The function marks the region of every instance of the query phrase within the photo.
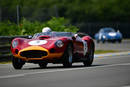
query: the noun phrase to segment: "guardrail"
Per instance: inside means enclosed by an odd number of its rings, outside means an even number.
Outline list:
[[[12,56],[10,49],[10,45],[12,40],[13,39],[17,37],[27,38],[29,36],[0,36],[0,61],[10,61]]]

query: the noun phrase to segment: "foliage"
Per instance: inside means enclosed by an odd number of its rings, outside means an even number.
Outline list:
[[[20,29],[19,31],[18,26],[14,23],[12,23],[9,21],[5,22],[0,22],[0,36],[5,35],[19,35],[20,33]]]
[[[65,32],[63,31],[68,32],[74,32],[74,33],[78,31],[78,30],[79,29],[74,26],[70,25],[66,26],[68,23],[69,25],[69,21],[65,19],[62,17],[60,18],[52,17],[52,19],[43,23],[41,22],[36,21],[32,22],[27,20],[28,19],[23,18],[22,21],[21,21],[19,26],[14,23],[10,22],[11,21],[5,22],[0,22],[0,33],[1,37],[3,34],[4,36],[7,35],[33,35],[35,33],[41,32],[43,27],[49,27],[54,31],[60,31]]]
[[[72,23],[87,22],[109,21],[120,22],[129,22],[130,14],[130,4],[129,6],[130,0],[0,0],[0,8],[2,9],[2,13],[3,19],[8,19],[12,20],[12,19],[16,21],[16,6],[18,5],[20,6],[21,16],[29,18],[31,20],[45,21],[49,19],[53,16],[57,16],[64,17],[70,20],[71,20]],[[11,17],[13,18],[10,18]]]
[[[63,17],[59,18],[53,17],[51,20],[43,24],[43,28],[44,27],[48,26],[49,27],[54,31],[59,31],[63,32],[61,31],[70,32],[74,32],[74,33],[78,31],[78,30],[79,29],[74,26],[67,24],[69,23],[68,20],[64,19]]]

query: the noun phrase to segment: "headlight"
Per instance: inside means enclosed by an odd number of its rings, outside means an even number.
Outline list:
[[[104,40],[105,38],[107,37],[103,35]]]
[[[59,39],[56,43],[56,46],[60,48],[63,47],[64,43],[60,40]]]
[[[17,39],[16,41],[15,39],[12,43],[12,47],[14,48],[17,47],[18,43]]]

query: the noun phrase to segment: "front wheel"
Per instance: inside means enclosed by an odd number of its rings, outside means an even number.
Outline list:
[[[21,59],[13,57],[12,60],[12,64],[15,69],[21,69],[25,63],[25,61],[21,60]]]
[[[91,66],[93,62],[94,56],[94,49],[93,45],[91,45],[90,50],[88,55],[86,55],[87,59],[88,60],[83,61],[84,66]]]
[[[105,40],[102,40],[103,45],[105,42]]]
[[[71,67],[72,65],[73,58],[72,54],[73,56],[72,46],[70,45],[69,44],[65,51],[63,57],[63,66],[66,67]]]

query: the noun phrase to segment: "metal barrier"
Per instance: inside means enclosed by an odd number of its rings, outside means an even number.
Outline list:
[[[13,39],[17,37],[27,38],[29,36],[0,36],[0,61],[10,61],[12,56],[10,49],[10,45],[12,40]]]

